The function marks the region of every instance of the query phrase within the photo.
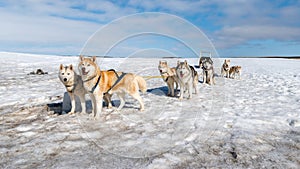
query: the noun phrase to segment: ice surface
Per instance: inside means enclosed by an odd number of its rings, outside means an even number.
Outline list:
[[[142,112],[138,111],[139,105],[131,96],[126,96],[126,103],[122,111],[104,108],[100,120],[95,120],[88,114],[77,113],[74,115],[54,113],[53,109],[59,112],[65,89],[58,78],[58,71],[60,63],[77,65],[78,57],[71,57],[7,53],[1,52],[0,95],[0,168],[160,168],[292,168],[299,168],[300,164],[300,60],[276,59],[241,59],[237,58],[231,59],[231,65],[242,65],[242,79],[238,80],[216,77],[216,86],[210,86],[199,82],[198,87],[199,93],[189,100],[180,101],[176,98],[166,97],[167,89],[162,79],[155,78],[147,80],[148,90],[146,94],[142,94],[146,109]],[[155,76],[159,75],[157,68],[159,58],[141,58],[103,58],[98,60],[98,64],[103,69],[109,69],[113,68],[120,71],[132,72],[144,76]],[[39,68],[49,73],[46,75],[26,75]],[[220,67],[223,60],[215,58],[215,72],[220,75]],[[176,65],[177,59],[164,59],[172,66]],[[187,59],[191,65],[197,65],[198,59]],[[114,95],[113,100],[116,107],[119,103],[118,98]],[[89,113],[92,106],[87,103]]]

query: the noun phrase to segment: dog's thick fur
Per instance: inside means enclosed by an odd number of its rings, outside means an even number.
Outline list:
[[[229,77],[234,79],[237,78],[237,74],[238,76],[238,78],[241,79],[241,71],[242,67],[240,66],[232,66],[229,71]]]
[[[230,60],[229,59],[225,59],[223,64],[221,68],[221,76],[223,77],[226,76],[224,77],[229,78],[230,63]]]
[[[212,60],[210,57],[204,57],[201,63],[201,67],[199,67],[203,69],[203,83],[204,83],[211,84],[209,85],[215,84],[214,73],[213,61]]]
[[[178,79],[176,75],[176,69],[174,68],[170,68],[167,63],[167,61],[159,61],[158,69],[160,72],[162,79],[167,83],[168,89],[168,96],[174,96],[174,83],[176,84],[176,88],[175,91],[177,91],[178,85]]]
[[[194,88],[196,95],[197,93],[197,87],[198,79],[198,75],[193,66],[188,65],[187,61],[186,60],[183,62],[177,62],[176,73],[180,87],[180,95],[179,99],[181,100],[183,99],[183,95],[185,90],[188,90],[189,94],[189,99],[192,98],[192,89]]]
[[[117,75],[120,77],[122,74],[122,72],[109,71],[101,71],[99,67],[96,63],[96,58],[95,56],[91,58],[86,58],[80,55],[80,62],[78,66],[80,73],[82,77],[84,87],[91,95],[93,105],[93,109],[94,117],[96,118],[100,117],[100,115],[102,108],[102,102],[103,94],[106,93],[111,94],[116,93],[120,99],[120,105],[118,108],[119,111],[125,104],[125,93],[128,93],[140,103],[140,110],[143,111],[144,109],[144,104],[142,99],[139,93],[139,89],[144,93],[147,89],[146,85],[146,81],[140,76],[130,73],[125,74],[122,79],[120,79],[118,83],[114,84],[118,79]]]
[[[83,82],[80,76],[76,74],[73,68],[72,64],[69,66],[63,66],[61,63],[59,70],[59,77],[60,81],[64,84],[69,95],[71,100],[71,111],[68,113],[72,114],[75,113],[75,103],[76,105],[75,99],[75,95],[79,97],[80,99],[82,111],[82,113],[86,113],[86,107],[85,94],[87,93],[83,86]]]

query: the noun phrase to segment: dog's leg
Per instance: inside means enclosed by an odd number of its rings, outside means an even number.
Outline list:
[[[193,82],[192,81],[188,83],[188,89],[189,95],[188,99],[191,99],[192,97],[193,86]]]
[[[195,78],[194,82],[193,83],[193,87],[195,91],[195,95],[196,94],[198,93],[197,88],[198,78]]]
[[[95,95],[96,107],[96,111],[94,115],[95,120],[96,119],[99,119],[100,118],[101,110],[102,112],[103,97],[103,93],[101,92],[97,92]]]
[[[170,84],[171,96],[174,97],[174,83],[173,80]]]
[[[138,101],[140,105],[140,111],[144,111],[144,104],[141,97],[138,92],[137,90],[136,92],[132,93],[130,93],[131,96],[137,100],[138,100]]]
[[[106,94],[105,93],[103,97],[105,102],[106,104],[107,102],[108,109],[111,109],[112,107],[111,97],[112,95],[107,93]]]
[[[167,83],[168,91],[167,96],[170,96],[171,94],[171,85],[168,81]]]
[[[214,83],[213,79],[214,81],[213,76],[213,71],[212,74],[210,76],[210,85],[213,85]]]
[[[206,77],[205,79],[206,75],[204,69],[203,72],[203,84],[206,83]]]
[[[123,92],[118,92],[117,94],[120,100],[120,104],[118,108],[116,109],[120,110],[124,107],[125,103],[125,93]]]
[[[183,85],[180,81],[180,93],[179,100],[182,100],[183,99],[184,91],[185,90],[184,87],[184,83]]]
[[[91,115],[94,116],[96,115],[96,112],[97,106],[95,98],[93,94],[89,94],[92,102],[92,111]]]
[[[68,113],[70,114],[74,114],[75,112],[75,108],[76,104],[75,99],[75,95],[73,93],[69,92],[67,93],[69,94],[71,101],[71,107],[72,107],[70,112]]]
[[[86,113],[86,107],[85,96],[86,95],[83,94],[79,95],[79,96],[81,104],[82,111],[80,112],[85,113]]]

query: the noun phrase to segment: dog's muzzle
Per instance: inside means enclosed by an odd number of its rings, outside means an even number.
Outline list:
[[[62,79],[64,80],[65,83],[67,80],[67,78]]]
[[[82,73],[83,75],[87,75],[89,73],[85,71],[87,70],[83,67],[82,69]]]

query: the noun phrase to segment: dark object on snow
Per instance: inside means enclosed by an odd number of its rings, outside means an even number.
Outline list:
[[[33,71],[28,74],[29,75],[41,75],[48,74],[48,72],[45,72],[41,69],[37,69],[36,72]]]

